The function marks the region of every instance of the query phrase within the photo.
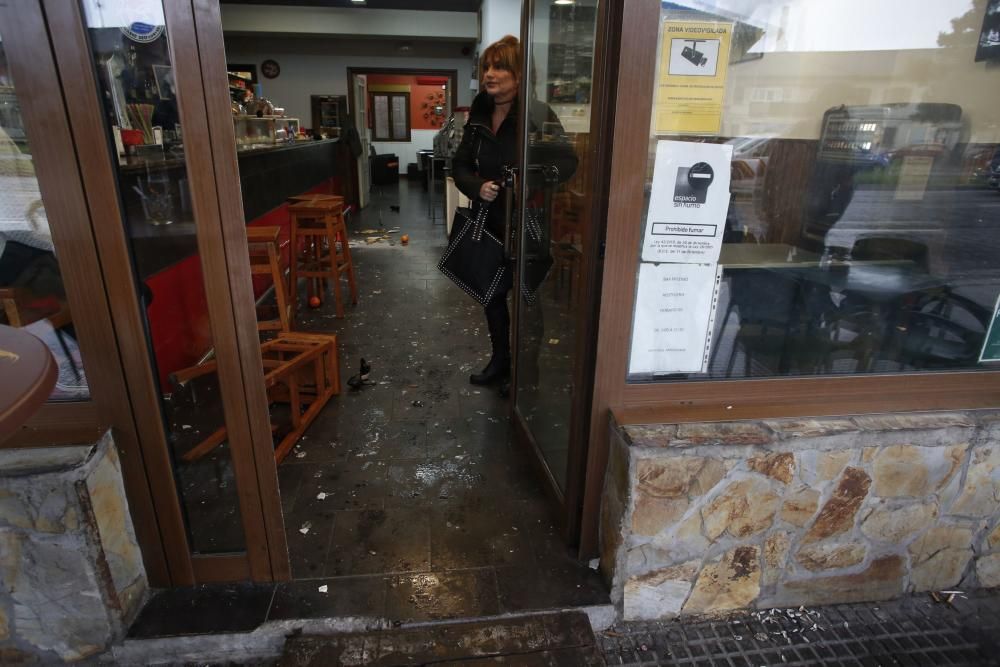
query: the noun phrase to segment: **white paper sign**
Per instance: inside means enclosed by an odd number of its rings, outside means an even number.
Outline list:
[[[718,263],[730,195],[730,166],[733,146],[727,145],[672,141],[659,141],[657,145],[651,194],[642,252],[642,262]]]
[[[629,374],[704,372],[707,367],[722,268],[712,264],[640,264],[629,368]]]

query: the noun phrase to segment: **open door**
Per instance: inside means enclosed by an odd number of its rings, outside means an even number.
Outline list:
[[[601,233],[592,209],[602,200],[593,184],[600,184],[599,137],[605,120],[600,112],[601,101],[593,102],[590,91],[601,89],[594,85],[598,27],[603,19],[598,0],[588,0],[565,6],[549,0],[526,0],[523,33],[525,90],[521,113],[523,150],[519,170],[513,243],[518,284],[513,294],[515,316],[512,337],[515,361],[512,417],[516,438],[531,451],[557,509],[568,541],[576,542],[579,535],[593,373],[593,344],[600,266],[598,249]]]
[[[363,149],[357,159],[358,179],[358,191],[359,205],[362,209],[367,206],[370,193],[370,167],[369,163],[370,143],[368,132],[367,105],[367,77],[362,74],[355,74],[353,78],[354,94],[353,98],[354,108],[352,112]]]

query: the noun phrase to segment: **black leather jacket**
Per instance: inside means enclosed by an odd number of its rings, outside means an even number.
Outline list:
[[[487,181],[502,182],[503,166],[517,166],[517,142],[518,106],[517,99],[495,135],[492,130],[493,99],[483,91],[473,101],[460,145],[452,161],[453,174],[457,188],[473,201],[475,206],[484,204],[479,195],[482,184]],[[576,170],[578,161],[571,144],[566,139],[559,119],[547,104],[533,100],[529,105],[529,136],[542,137],[544,141],[532,144],[531,153],[533,160],[555,168],[558,172],[557,182],[567,181]],[[505,198],[503,190],[491,205],[488,218],[488,229],[502,239],[505,213]],[[541,173],[529,167],[528,187],[533,187],[542,182]]]

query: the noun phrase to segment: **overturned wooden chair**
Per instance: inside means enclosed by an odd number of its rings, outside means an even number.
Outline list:
[[[298,332],[282,332],[275,338],[261,344],[265,385],[270,403],[288,403],[290,411],[290,429],[275,446],[275,464],[281,463],[332,396],[340,392],[339,370],[335,335]],[[183,461],[192,462],[200,459],[227,440],[227,431],[224,425],[180,457]],[[217,371],[217,362],[213,360],[171,373],[171,380],[178,386],[183,386],[194,379]],[[272,423],[272,434],[280,429]]]

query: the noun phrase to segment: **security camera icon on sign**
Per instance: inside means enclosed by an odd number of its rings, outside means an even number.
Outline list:
[[[690,42],[691,46],[685,46],[681,52],[681,56],[696,66],[703,67],[707,64],[708,60],[705,54],[697,49],[698,44],[708,40],[697,40],[693,39],[684,41]]]

